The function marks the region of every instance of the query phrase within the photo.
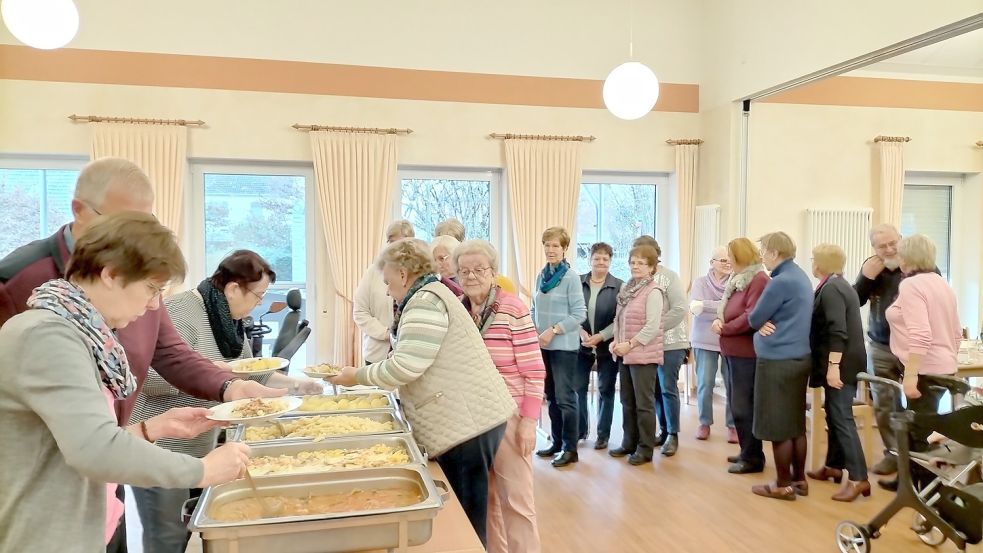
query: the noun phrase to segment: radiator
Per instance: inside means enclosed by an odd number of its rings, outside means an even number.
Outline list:
[[[846,256],[844,275],[847,280],[852,282],[856,277],[864,261],[872,252],[869,240],[869,233],[872,221],[872,208],[862,209],[807,209],[807,250],[800,253],[800,257],[811,258],[812,247],[822,243],[838,244],[844,251]],[[804,268],[809,269],[811,265]]]
[[[693,266],[691,274],[694,278],[705,274],[709,267],[709,260],[713,253],[714,248],[720,245],[720,205],[709,205],[695,206],[695,226]]]

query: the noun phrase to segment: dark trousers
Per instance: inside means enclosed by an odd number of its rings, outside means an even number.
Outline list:
[[[551,423],[551,431],[554,448],[558,443],[564,451],[577,451],[579,424],[578,407],[576,391],[577,375],[577,351],[542,350],[543,358],[546,370],[545,387],[545,393],[548,404],[548,411]]]
[[[489,492],[488,483],[489,473],[492,463],[505,432],[506,422],[452,448],[438,456],[435,460],[441,468],[480,540],[484,546],[486,542],[486,527],[488,496]]]
[[[106,547],[106,553],[127,553],[127,544],[125,516],[121,516],[115,533]],[[116,491],[116,496],[120,501],[124,501],[125,495],[125,489],[123,485],[118,485]]]
[[[586,350],[582,348],[578,354],[577,383],[578,408],[579,424],[579,437],[586,437],[589,433],[589,421],[588,390],[590,373],[595,360],[597,364],[599,398],[597,432],[597,438],[605,440],[609,439],[613,416],[616,384],[618,373],[618,363],[609,355],[596,355],[590,350]]]
[[[938,387],[928,387],[926,379],[920,377],[918,380],[918,389],[921,394],[919,398],[915,399],[907,398],[908,410],[914,411],[918,413],[928,413],[933,414],[938,413],[938,409],[940,402],[946,391]],[[929,449],[928,438],[931,434],[931,430],[914,426],[909,433],[910,451],[917,452],[922,452]]]
[[[622,447],[648,457],[653,457],[657,427],[657,419],[655,411],[656,387],[658,376],[656,364],[637,365],[621,365],[620,371],[621,379],[621,396],[623,412],[623,429],[624,435]]]
[[[740,446],[740,458],[745,462],[755,465],[764,465],[765,459],[761,440],[754,437],[753,432],[754,397],[754,385],[757,359],[725,356],[725,360],[728,366],[728,372],[727,377],[730,381],[729,386],[731,393],[728,397]]]
[[[825,465],[832,468],[846,469],[850,480],[855,481],[862,481],[868,478],[866,461],[853,414],[853,404],[857,388],[855,384],[845,384],[838,390],[825,385],[825,399],[826,421],[828,429],[828,446]]]

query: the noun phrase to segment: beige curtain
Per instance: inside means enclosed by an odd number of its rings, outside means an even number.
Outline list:
[[[900,227],[904,186],[904,142],[896,141],[882,141],[877,143],[879,150],[880,169],[879,174],[879,199],[878,222],[891,224],[896,227]]]
[[[93,123],[94,129],[91,152],[92,160],[104,157],[121,157],[136,163],[148,174],[155,193],[154,213],[160,221],[178,235],[179,243],[183,243],[184,189],[187,168],[187,127],[171,125],[108,123]]]
[[[694,270],[693,263],[693,254],[696,248],[695,231],[696,191],[698,174],[699,158],[699,144],[675,144],[675,164],[677,188],[679,236],[679,271],[680,277],[685,286],[689,287]]]
[[[360,335],[352,319],[353,294],[366,267],[375,259],[384,240],[385,225],[392,206],[397,162],[396,138],[392,135],[316,131],[310,133],[316,179],[318,222],[326,244],[327,256],[316,256],[318,275],[330,274],[336,294],[333,302],[328,302],[324,288],[320,291],[318,302],[319,324],[318,329],[315,346],[318,352],[331,352],[334,362],[356,366],[361,365]],[[330,336],[322,329],[334,329]],[[333,303],[334,307],[330,313],[328,303]]]
[[[574,243],[576,215],[582,176],[582,143],[577,141],[508,139],[504,141],[509,192],[508,196],[518,289],[527,301],[531,299],[536,277],[545,262],[542,252],[541,238],[543,230],[552,226],[562,226],[570,233],[572,249],[576,247]],[[568,261],[575,255],[575,250],[568,250]]]

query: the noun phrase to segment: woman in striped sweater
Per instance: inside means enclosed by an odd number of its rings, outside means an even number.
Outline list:
[[[492,245],[485,240],[469,240],[457,247],[454,253],[454,263],[458,268],[458,277],[464,289],[463,303],[476,323],[493,362],[504,380],[519,409],[518,413],[509,419],[503,439],[496,454],[489,476],[488,551],[492,553],[540,553],[540,541],[536,520],[531,456],[536,440],[536,424],[543,400],[545,369],[538,344],[538,336],[529,311],[518,297],[501,289],[495,282],[498,269],[498,256]]]
[[[261,256],[249,250],[237,250],[224,259],[210,278],[205,280],[195,289],[167,298],[164,303],[177,331],[190,347],[212,361],[220,363],[251,357],[251,351],[245,336],[241,320],[260,304],[268,288],[276,279],[275,272]],[[190,497],[200,493],[200,489],[135,488],[134,494],[144,530],[143,541],[145,553],[184,553],[190,535],[180,516],[181,505]],[[175,407],[213,407],[215,403],[190,396],[177,390],[151,369],[135,404],[131,422],[135,423],[150,418]],[[216,446],[218,428],[189,440],[165,438],[157,441],[157,445],[169,450],[202,458]],[[322,387],[314,381],[295,379],[279,373],[254,378],[272,387],[286,388],[296,393],[321,393]]]

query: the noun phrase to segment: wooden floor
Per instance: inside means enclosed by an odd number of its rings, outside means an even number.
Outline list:
[[[553,469],[547,460],[535,459],[537,508],[544,553],[663,553],[686,552],[769,553],[835,553],[834,529],[840,520],[867,521],[893,497],[876,487],[872,496],[847,505],[828,498],[838,489],[837,484],[810,482],[810,495],[791,503],[758,497],[749,492],[751,485],[774,479],[771,457],[766,473],[753,475],[728,475],[725,457],[736,453],[736,446],[727,444],[722,423],[722,399],[716,398],[717,424],[709,441],[701,442],[692,437],[697,425],[696,407],[683,404],[680,453],[669,459],[658,455],[655,463],[635,468],[624,460],[609,457],[606,451],[594,451],[592,438],[581,444],[579,463],[564,469]],[[909,528],[910,512],[901,512],[873,543],[872,551],[885,552],[930,551]],[[135,514],[127,517],[132,553],[140,553],[138,524]],[[620,413],[616,413],[612,445],[620,444]],[[949,543],[935,550],[946,553],[958,551]],[[202,551],[196,536],[187,551]],[[541,438],[539,446],[548,445]]]

